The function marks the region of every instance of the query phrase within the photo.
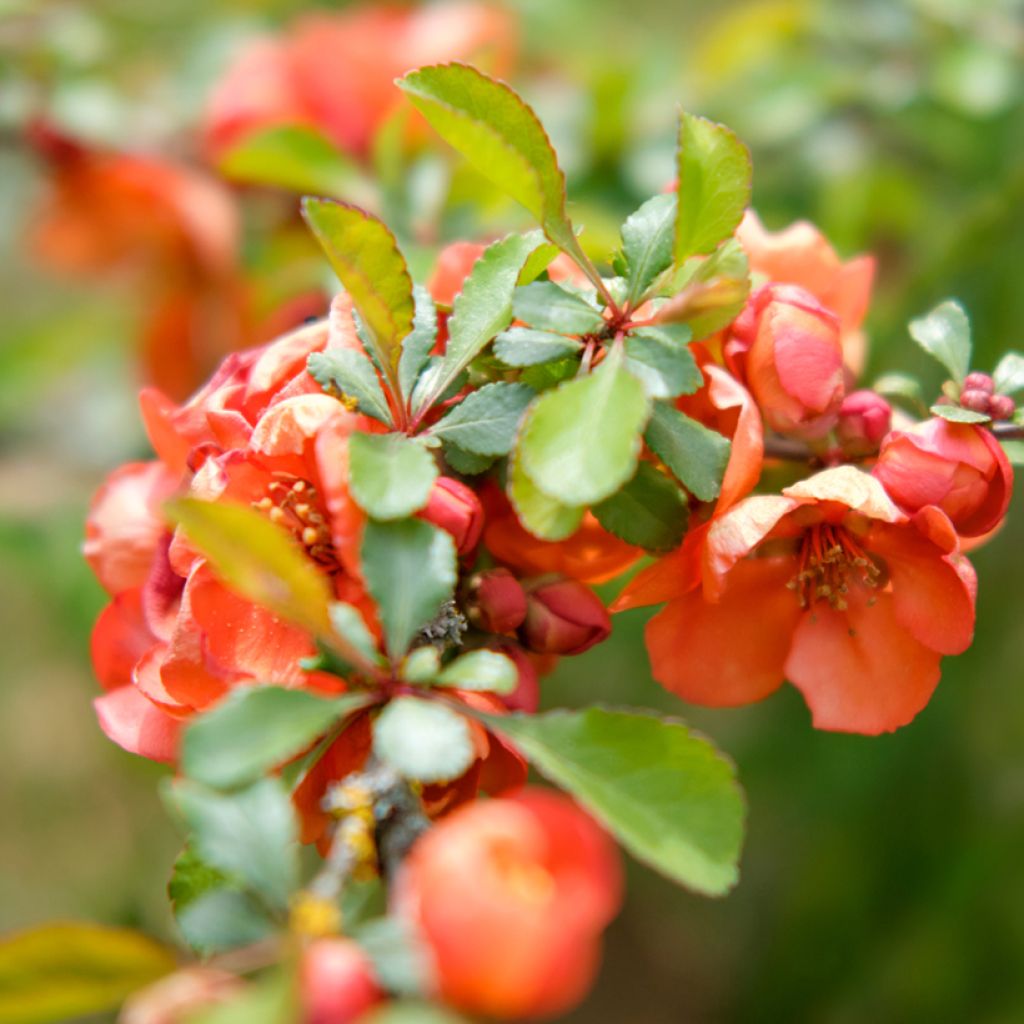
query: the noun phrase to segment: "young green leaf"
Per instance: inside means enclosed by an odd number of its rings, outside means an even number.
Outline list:
[[[638,304],[656,278],[672,264],[673,256],[677,200],[675,194],[663,194],[652,197],[639,207],[622,225],[622,249],[627,271],[627,304],[632,308]]]
[[[349,483],[352,499],[374,519],[391,520],[407,517],[425,506],[438,473],[437,466],[429,451],[418,441],[401,434],[370,434],[354,433],[349,440]]]
[[[657,320],[664,326],[674,322],[690,328],[692,340],[701,341],[730,324],[741,311],[750,292],[750,274],[748,257],[739,242],[733,237],[722,243],[709,257],[697,256],[688,259],[671,273],[664,275],[658,289],[659,294],[671,299],[657,311]]]
[[[565,789],[600,820],[634,856],[691,889],[709,895],[722,895],[736,883],[743,830],[744,804],[733,766],[706,740],[696,737],[682,722],[659,719],[646,714],[593,707],[582,711],[559,710],[535,715],[486,716],[492,730],[508,737],[543,775]]]
[[[398,376],[401,392],[407,401],[412,395],[417,380],[426,365],[437,338],[437,312],[431,293],[423,286],[415,285],[413,290],[415,303],[414,324],[412,332],[403,339],[398,370]]]
[[[956,405],[936,404],[931,407],[932,414],[954,423],[982,424],[991,422],[991,417],[987,414],[968,409]]]
[[[290,534],[248,506],[200,501],[195,499],[182,499],[166,504],[168,515],[182,527],[190,540],[207,558],[219,576],[234,590],[255,603],[265,606],[283,618],[321,636],[329,632],[327,607],[331,596],[326,577],[316,569]]]
[[[187,779],[179,779],[168,787],[169,800],[192,832],[192,842],[197,853],[208,864],[236,878],[271,907],[283,911],[298,880],[296,829],[291,803],[281,781],[265,778],[245,789],[229,793],[215,792]]]
[[[655,406],[644,437],[645,441],[684,486],[701,501],[710,501],[717,497],[728,461],[731,447],[728,439],[687,416],[668,404],[658,402]]]
[[[703,376],[686,344],[674,339],[666,330],[653,327],[637,329],[626,338],[625,347],[627,369],[642,382],[649,397],[656,399],[667,399],[696,392],[703,382]]]
[[[559,334],[522,327],[512,327],[497,336],[494,342],[493,350],[498,359],[508,366],[519,367],[533,366],[572,355],[582,351],[583,345],[579,340]]]
[[[415,635],[437,615],[445,601],[451,598],[456,580],[456,552],[451,536],[446,532],[420,520],[411,519],[385,523],[371,521],[365,526],[362,544],[362,562],[367,586],[379,609],[389,653],[394,661],[404,655]]]
[[[559,384],[576,376],[580,365],[580,360],[578,356],[571,356],[525,368],[519,379],[538,393],[551,389]]]
[[[412,697],[398,697],[386,706],[374,723],[373,736],[373,753],[405,778],[425,783],[449,781],[463,774],[473,761],[475,753],[467,721],[458,713],[443,705]]]
[[[482,174],[534,214],[553,243],[574,250],[578,245],[565,212],[565,179],[549,139],[534,111],[509,87],[468,66],[454,63],[421,68],[408,74],[397,83],[437,132]]]
[[[566,506],[542,493],[530,480],[522,469],[518,458],[514,456],[509,460],[508,479],[508,496],[520,521],[527,531],[542,540],[557,541],[569,537],[579,529],[585,510],[585,506]]]
[[[710,253],[736,229],[749,202],[751,187],[751,162],[748,150],[732,131],[721,125],[684,112],[680,118],[677,155],[678,197],[674,247],[674,255],[677,265],[691,255]]]
[[[417,685],[433,681],[440,674],[441,668],[440,654],[435,646],[429,644],[412,650],[404,659],[400,668],[400,678]]]
[[[996,392],[1001,394],[1012,395],[1019,391],[1024,390],[1024,356],[1016,352],[1008,352],[1002,358],[996,367],[993,376]]]
[[[193,950],[203,956],[207,956],[252,944],[270,936],[275,929],[273,922],[250,896],[234,888],[215,888],[195,899],[175,914],[178,927],[185,940]]]
[[[480,649],[461,655],[444,668],[437,680],[437,685],[475,691],[485,691],[500,694],[507,694],[514,691],[518,683],[518,672],[513,662],[503,654],[490,650]]]
[[[443,448],[445,461],[457,473],[470,476],[481,474],[491,467],[495,461],[495,456],[482,456],[465,450],[450,442],[445,442]]]
[[[182,744],[181,765],[185,775],[214,788],[231,788],[253,782],[263,774],[304,751],[335,722],[364,705],[368,697],[361,693],[346,694],[332,699],[322,698],[305,691],[272,686],[246,686],[233,689],[225,699],[193,722],[185,732]]]
[[[512,299],[512,307],[515,318],[522,321],[539,330],[568,335],[586,334],[599,331],[605,327],[605,321],[600,311],[580,296],[551,281],[539,281],[516,289]]]
[[[616,493],[592,509],[593,513],[604,528],[626,542],[656,553],[662,553],[674,549],[681,541],[688,522],[688,507],[685,497],[677,485],[651,464],[640,462],[636,476]]]
[[[392,416],[375,368],[368,357],[355,349],[337,348],[311,354],[307,361],[307,371],[327,392],[355,400],[359,411],[389,426],[394,426]]]
[[[455,444],[462,449],[478,455],[498,456],[507,454],[512,448],[517,427],[535,393],[524,384],[500,382],[486,385],[470,394],[442,418],[430,431],[430,435]]]
[[[398,370],[402,340],[412,331],[415,310],[411,278],[405,261],[392,234],[382,222],[359,208],[339,202],[307,197],[302,201],[302,211],[307,223],[324,250],[333,269],[350,295],[367,333],[371,353],[382,371],[393,393],[399,395]]]
[[[545,494],[563,504],[581,506],[600,501],[614,493],[634,473],[640,448],[640,436],[651,410],[642,383],[624,368],[624,350],[617,345],[591,375],[565,383],[541,395],[528,412],[521,428],[518,457],[528,478]]]
[[[927,409],[920,382],[915,378],[903,373],[893,372],[884,375],[875,380],[872,386],[872,390],[881,395],[889,397],[902,399],[916,412],[924,415]]]
[[[912,338],[947,370],[954,381],[959,384],[969,371],[972,346],[969,320],[962,307],[952,299],[939,304],[923,317],[911,321],[908,328]]]

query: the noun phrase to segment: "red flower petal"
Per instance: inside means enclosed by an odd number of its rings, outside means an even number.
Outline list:
[[[172,763],[176,760],[178,743],[182,723],[159,710],[132,686],[124,686],[109,692],[93,701],[101,729],[112,740],[126,750],[154,761]]]

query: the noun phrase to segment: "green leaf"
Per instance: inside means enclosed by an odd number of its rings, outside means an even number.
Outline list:
[[[234,998],[190,1012],[186,1024],[291,1024],[303,1018],[298,1003],[294,971],[279,970],[251,981]]]
[[[515,318],[522,321],[539,330],[553,332],[565,335],[581,335],[601,331],[606,325],[601,312],[580,296],[551,281],[539,281],[516,289],[512,299],[512,307]]]
[[[544,493],[565,505],[587,505],[607,498],[634,474],[640,447],[640,434],[651,411],[642,383],[625,369],[622,347],[616,346],[592,375],[565,383],[539,397],[529,410],[521,428],[518,455],[526,475]]]
[[[644,437],[646,442],[685,487],[701,501],[712,501],[718,496],[731,448],[729,440],[722,435],[706,427],[665,403],[656,403]]]
[[[641,462],[636,475],[618,492],[593,508],[593,513],[604,528],[626,542],[656,553],[672,550],[681,542],[688,520],[688,506],[684,495],[676,484],[649,463]]]
[[[939,304],[923,317],[911,321],[908,328],[912,338],[947,370],[954,381],[960,384],[969,370],[972,347],[970,326],[968,318],[962,307],[956,301],[948,300]]]
[[[302,753],[338,719],[351,713],[366,703],[366,695],[357,692],[328,700],[304,691],[272,686],[245,686],[235,688],[211,710],[197,718],[184,733],[180,764],[186,776],[215,788],[231,788],[254,781],[268,771]]]
[[[592,707],[581,711],[558,710],[535,715],[485,716],[491,730],[509,737],[538,770],[551,781],[564,788],[605,825],[634,856],[691,889],[709,895],[722,895],[736,883],[743,830],[744,804],[733,766],[706,740],[695,736],[684,724],[641,713]]]
[[[46,1024],[114,1010],[131,994],[176,969],[175,952],[133,930],[74,922],[55,922],[7,934],[0,939],[0,1020],[6,1024]]]
[[[473,691],[484,691],[499,694],[508,694],[514,691],[518,683],[518,672],[515,665],[507,656],[494,651],[481,649],[461,655],[444,668],[437,680],[437,685]]]
[[[559,247],[546,242],[533,251],[524,264],[518,279],[518,285],[525,285],[533,282],[544,273],[561,251]]]
[[[486,385],[470,394],[448,412],[430,431],[430,435],[454,443],[461,449],[480,455],[498,456],[507,454],[512,448],[516,431],[524,412],[536,394],[524,384],[499,382]]]
[[[403,661],[400,670],[400,678],[417,685],[431,682],[438,676],[441,670],[440,654],[435,646],[429,644],[422,647],[416,648],[409,653]]]
[[[205,893],[187,904],[176,916],[178,927],[187,944],[203,957],[248,945],[269,937],[275,931],[273,922],[251,897],[236,889],[218,888]]]
[[[391,993],[403,996],[415,996],[423,994],[433,987],[430,956],[414,929],[408,922],[399,917],[385,916],[368,921],[354,930],[352,936],[372,963],[376,977],[382,988]],[[364,1021],[362,1014],[358,1020]]]
[[[915,411],[923,413],[926,407],[920,382],[906,374],[894,372],[883,375],[874,381],[871,389],[879,394],[887,397],[904,399]]]
[[[512,300],[518,277],[526,259],[542,242],[538,232],[525,235],[514,234],[490,245],[475,263],[453,303],[453,310],[447,324],[449,336],[440,370],[431,384],[430,393],[420,407],[432,404],[496,335],[508,325],[512,318]]]
[[[368,522],[364,530],[361,553],[366,584],[379,609],[390,656],[395,660],[404,655],[416,633],[430,622],[452,596],[456,579],[456,554],[451,535],[421,520],[402,520],[390,523]]]
[[[207,558],[219,577],[241,595],[315,634],[322,635],[329,631],[327,608],[331,596],[326,577],[318,571],[289,532],[250,507],[237,504],[180,499],[165,505],[168,515],[182,527],[190,540]]]
[[[677,163],[678,181],[677,191],[678,199],[674,246],[675,263],[680,263],[690,255],[710,253],[736,229],[749,202],[751,186],[751,162],[748,150],[732,131],[723,126],[687,113],[682,113],[679,126]]]
[[[331,195],[351,194],[353,188],[360,180],[361,174],[356,165],[321,134],[312,128],[294,125],[278,125],[253,132],[231,147],[218,161],[218,168],[225,177],[236,182],[277,187],[301,192]]]
[[[168,788],[169,800],[192,832],[191,840],[198,855],[210,865],[236,878],[269,906],[283,912],[298,881],[298,865],[295,822],[288,794],[279,780],[266,778],[245,789],[229,793],[215,792],[187,779],[179,779]]]
[[[657,317],[661,324],[676,323],[688,326],[691,332],[691,340],[700,341],[729,325],[743,308],[750,291],[749,261],[740,243],[733,237],[719,246],[709,257],[696,256],[687,260],[672,273],[664,275],[657,292],[673,299],[658,310]]]
[[[565,213],[565,179],[545,130],[531,108],[509,87],[468,66],[454,63],[421,68],[408,74],[397,83],[437,132],[482,174],[536,216],[551,241],[573,251],[578,245]]]
[[[345,602],[333,602],[329,608],[330,621],[335,633],[369,664],[375,664],[381,660],[378,652],[376,639],[368,628],[361,612],[354,606]]]
[[[674,194],[662,194],[649,199],[622,224],[622,251],[626,262],[627,276],[627,303],[633,308],[640,302],[655,279],[673,263],[673,257],[677,199]]]
[[[403,518],[421,509],[426,505],[438,473],[434,458],[421,442],[397,433],[379,435],[356,433],[349,438],[349,483],[352,499],[374,519],[391,520]]]
[[[374,722],[373,749],[375,755],[388,764],[405,778],[425,783],[442,782],[457,778],[467,770],[474,759],[475,753],[467,721],[459,714],[446,706],[413,697],[399,697],[388,704]]]
[[[307,370],[326,392],[353,399],[361,412],[389,426],[393,426],[393,419],[376,371],[369,358],[359,351],[352,349],[337,348],[311,354],[307,361]]]
[[[497,336],[494,343],[494,353],[500,361],[509,366],[518,367],[525,367],[544,363],[580,352],[584,346],[580,341],[560,334],[520,327],[512,327]]]
[[[407,400],[411,397],[417,380],[426,365],[437,338],[437,312],[431,293],[423,286],[415,285],[413,290],[415,303],[414,325],[412,332],[403,339],[401,355],[399,361],[398,376],[401,393]]]
[[[458,473],[465,475],[476,475],[484,472],[494,464],[495,457],[478,455],[474,453],[468,452],[449,442],[444,443],[444,458],[451,468]]]
[[[1007,352],[996,366],[993,376],[996,393],[1011,395],[1024,389],[1024,356],[1016,352]]]
[[[987,414],[968,409],[956,405],[936,404],[929,409],[934,415],[955,423],[978,424],[991,422],[991,417]]]
[[[191,843],[186,843],[174,863],[171,877],[168,883],[168,895],[176,914],[185,907],[207,893],[231,884],[231,879],[221,871],[207,864],[196,852]]]
[[[577,374],[580,364],[580,358],[573,356],[526,368],[520,376],[520,380],[538,393],[554,387],[563,381],[570,379]]]
[[[1011,439],[1001,441],[1002,446],[1011,464],[1015,466],[1024,466],[1024,441]]]
[[[405,260],[398,248],[395,238],[383,223],[361,209],[344,203],[307,197],[302,202],[303,215],[324,251],[333,269],[349,294],[366,330],[371,354],[380,367],[393,394],[399,394],[398,369],[402,340],[412,331],[415,310],[412,283]]]
[[[703,376],[686,344],[675,339],[665,330],[653,327],[637,329],[626,338],[625,347],[627,369],[642,382],[649,397],[656,399],[666,399],[693,393],[699,389],[703,382]]]
[[[526,530],[540,539],[554,541],[566,539],[580,528],[586,506],[566,506],[542,493],[523,472],[518,458],[512,457],[509,462],[508,479],[508,495],[519,520]]]

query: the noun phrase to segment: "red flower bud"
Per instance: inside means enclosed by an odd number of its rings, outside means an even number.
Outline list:
[[[1007,395],[995,395],[990,398],[988,411],[992,418],[997,421],[1008,420],[1012,418],[1016,409],[1015,401]]]
[[[529,590],[527,596],[527,614],[519,634],[525,646],[533,652],[565,655],[581,653],[608,637],[611,629],[608,613],[598,597],[586,586],[573,579],[559,579],[552,582],[542,583]]]
[[[941,418],[933,418],[905,432],[893,432],[884,442],[873,473],[894,501],[911,515],[925,506],[937,506],[948,515],[957,531],[964,536],[977,536],[991,531],[1003,518],[1009,501],[1013,479],[1012,468],[1001,446],[988,429],[971,424],[952,423]]]
[[[382,997],[368,959],[353,941],[342,938],[321,938],[312,943],[304,953],[300,975],[300,995],[304,1010],[304,1024],[350,1024],[358,1019]]]
[[[508,657],[515,664],[518,675],[518,682],[516,688],[512,693],[502,696],[502,701],[511,711],[535,712],[539,704],[539,682],[537,669],[527,652],[515,642],[505,640],[488,645],[494,650]]]
[[[977,388],[965,388],[961,393],[959,401],[962,407],[973,411],[988,414],[991,398],[990,393]]]
[[[777,431],[811,439],[822,437],[835,425],[844,394],[843,357],[839,318],[805,289],[791,285],[769,284],[754,293],[732,327],[724,350],[730,368],[750,389],[769,427]]]
[[[890,429],[892,409],[889,403],[881,396],[871,390],[861,390],[852,393],[845,398],[840,408],[836,431],[842,450],[846,455],[856,457],[874,454]]]
[[[412,920],[433,954],[440,999],[470,1014],[503,1019],[559,1015],[574,1006],[588,990],[598,966],[600,934],[616,911],[620,900],[620,871],[614,847],[594,822],[568,799],[551,791],[526,789],[514,797],[472,802],[439,821],[417,841],[403,865],[396,884],[395,907],[399,916]]]
[[[978,390],[988,395],[994,394],[994,381],[990,375],[982,372],[971,372],[964,377],[963,388],[964,391],[971,390]]]
[[[484,631],[494,633],[510,633],[519,627],[526,615],[527,606],[525,590],[509,570],[500,567],[478,574],[471,583],[470,605],[467,611],[473,624]]]
[[[459,555],[466,555],[474,549],[479,541],[484,523],[483,509],[475,493],[466,485],[455,479],[441,476],[435,483],[426,506],[418,516],[452,535]]]

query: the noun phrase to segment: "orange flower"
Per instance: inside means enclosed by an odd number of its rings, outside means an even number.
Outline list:
[[[689,701],[714,706],[742,705],[768,696],[787,678],[803,693],[818,728],[875,734],[905,725],[925,706],[939,680],[941,656],[962,652],[971,642],[974,624],[974,572],[958,551],[956,534],[944,513],[931,507],[910,518],[899,510],[873,477],[848,466],[827,470],[784,490],[782,495],[749,497],[712,524],[703,553],[703,587],[692,577],[678,576],[678,591],[647,626],[646,639],[656,680]]]
[[[772,282],[797,285],[809,292],[839,319],[845,363],[856,377],[863,369],[865,346],[861,326],[867,311],[875,268],[875,258],[863,254],[843,263],[817,227],[807,221],[799,221],[778,232],[768,232],[754,212],[748,210],[737,230],[737,237],[749,257],[751,271],[765,277]]]
[[[461,809],[418,839],[399,874],[395,898],[397,913],[415,922],[433,952],[440,998],[463,1011],[498,1018],[555,1016],[573,1007],[588,991],[598,966],[600,933],[619,909],[621,880],[615,849],[606,835],[567,798],[546,790],[527,790],[512,798],[473,803]]]
[[[348,153],[362,158],[368,154],[375,132],[399,106],[402,97],[393,80],[418,66],[449,60],[471,60],[502,76],[514,60],[516,25],[510,14],[492,6],[469,2],[447,2],[419,9],[370,4],[341,13],[315,13],[300,18],[282,37],[259,39],[243,50],[218,83],[207,107],[204,130],[206,151],[213,160],[253,131],[284,123],[317,128]]]

